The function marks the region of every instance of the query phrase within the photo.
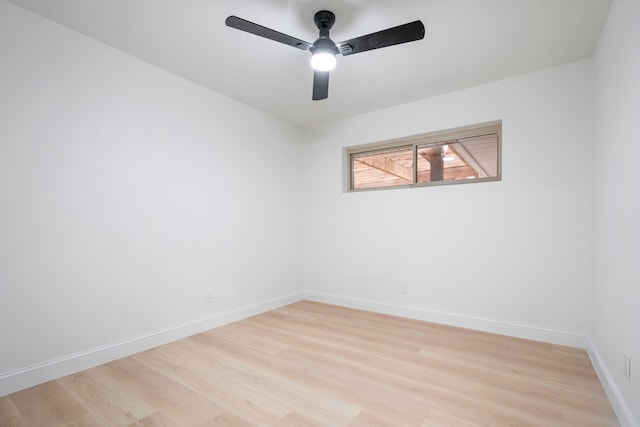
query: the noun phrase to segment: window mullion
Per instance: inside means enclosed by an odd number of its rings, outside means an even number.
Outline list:
[[[418,172],[417,153],[417,149],[418,145],[414,143],[413,146],[413,167],[412,165],[413,173],[413,179],[412,184],[416,184],[418,181]]]

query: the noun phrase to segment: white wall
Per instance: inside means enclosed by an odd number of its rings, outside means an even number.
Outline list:
[[[399,313],[408,306],[407,313],[450,323],[583,346],[587,328],[591,274],[592,140],[593,126],[592,65],[589,60],[364,115],[310,129],[305,149],[304,282],[307,290],[328,300],[339,300]],[[503,120],[503,178],[501,182],[353,193],[342,192],[342,147],[497,120]],[[409,296],[400,295],[400,282],[409,281]]]
[[[298,189],[299,130],[262,113],[214,93],[0,0],[0,377],[12,371],[278,297],[299,291],[301,274]],[[214,289],[214,304],[204,304],[206,288]]]
[[[636,0],[614,0],[594,58],[596,80],[597,130],[595,163],[596,177],[595,193],[594,274],[590,336],[603,362],[604,368],[614,386],[614,391],[620,394],[628,404],[629,419],[635,418],[632,425],[640,425],[640,192],[637,163],[640,158],[640,49],[640,3]],[[624,352],[632,356],[632,382],[627,382],[623,376]]]

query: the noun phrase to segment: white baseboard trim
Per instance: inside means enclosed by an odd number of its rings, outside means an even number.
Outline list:
[[[586,339],[584,335],[553,330],[515,323],[443,312],[423,308],[386,303],[345,296],[303,291],[252,304],[164,329],[133,337],[113,343],[4,373],[0,373],[0,397],[8,394],[124,357],[236,321],[293,303],[304,299],[331,304],[410,318],[489,332],[586,349]]]
[[[0,397],[8,394],[112,361],[155,347],[227,324],[302,300],[302,293],[297,292],[288,295],[240,307],[200,319],[183,323],[172,327],[144,334],[102,346],[4,373],[0,373]]]
[[[587,351],[597,375],[614,410],[622,427],[640,427],[640,422],[636,420],[620,389],[617,385],[613,376],[604,361],[600,353],[591,338],[587,336]]]
[[[339,295],[328,294],[309,291],[305,291],[302,295],[303,299],[376,312],[432,322],[516,337],[585,349],[586,345],[586,335],[543,328],[535,326],[503,321],[499,320],[469,316],[454,313],[450,313],[418,307],[386,303]]]

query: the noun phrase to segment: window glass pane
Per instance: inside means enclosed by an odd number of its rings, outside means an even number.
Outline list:
[[[441,181],[468,180],[498,176],[498,134],[492,134],[484,135],[458,139],[435,144],[417,145],[417,167],[418,171],[417,182],[422,183]]]
[[[376,187],[386,187],[413,184],[413,150],[412,146],[395,148],[386,150],[371,151],[359,154],[352,154],[351,158],[352,178],[352,189],[360,189]]]

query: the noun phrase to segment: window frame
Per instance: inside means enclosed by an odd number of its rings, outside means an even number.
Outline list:
[[[502,177],[502,120],[494,121],[437,131],[405,137],[343,148],[344,170],[344,187],[347,192],[362,192],[395,189],[416,188],[445,185],[466,184],[501,181]],[[496,176],[482,177],[472,179],[446,180],[427,182],[418,182],[417,153],[418,148],[430,144],[434,146],[445,145],[454,140],[480,136],[490,134],[497,134],[497,171]],[[413,182],[408,184],[363,188],[354,188],[354,178],[353,157],[364,153],[404,148],[411,147],[413,151],[412,168]]]

